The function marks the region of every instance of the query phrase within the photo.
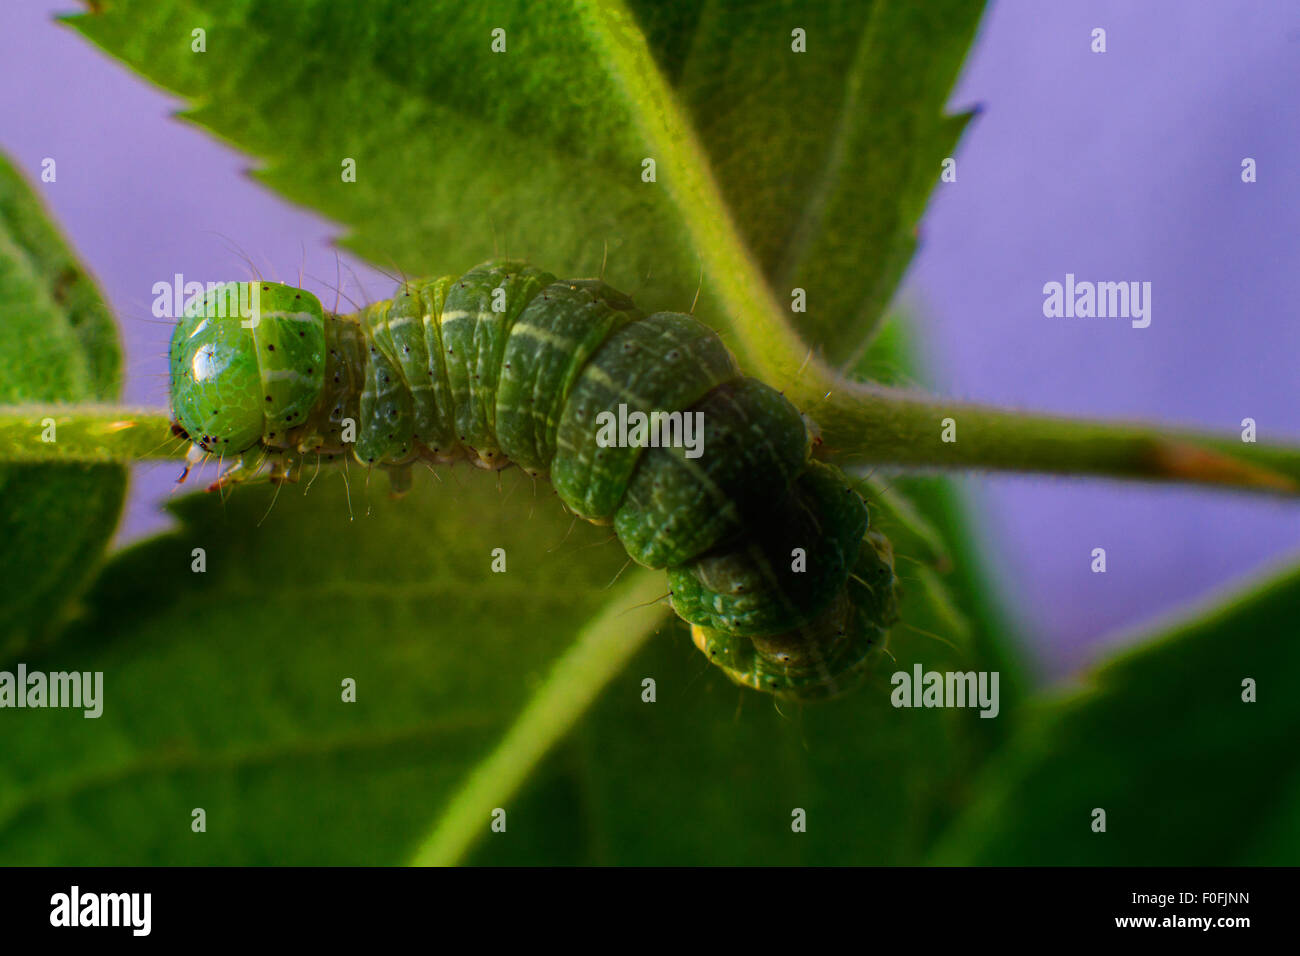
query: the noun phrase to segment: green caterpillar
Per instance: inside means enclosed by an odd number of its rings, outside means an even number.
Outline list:
[[[349,315],[327,313],[311,293],[276,283],[227,283],[190,302],[172,337],[170,354],[174,432],[193,442],[190,462],[212,453],[235,462],[214,487],[264,476],[274,481],[296,480],[305,456],[351,453],[365,466],[384,468],[398,494],[409,487],[412,462],[469,460],[488,469],[514,464],[534,477],[548,476],[564,505],[587,521],[610,525],[635,562],[667,570],[673,608],[691,625],[695,645],[737,683],[787,698],[810,699],[838,694],[856,685],[897,614],[892,553],[886,538],[868,530],[867,506],[839,470],[811,458],[816,428],[776,390],[742,374],[718,335],[688,314],[664,312],[643,315],[628,297],[595,279],[561,281],[521,262],[493,260],[457,277],[405,282],[394,297]],[[621,404],[624,413],[699,414],[701,446],[695,452],[676,445],[610,444],[608,423]],[[252,322],[219,306],[242,299],[259,301]]]

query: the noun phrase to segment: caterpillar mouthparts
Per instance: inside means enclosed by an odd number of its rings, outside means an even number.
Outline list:
[[[642,313],[627,296],[594,279],[564,280],[515,260],[491,260],[462,275],[404,282],[393,298],[346,315],[326,313],[311,292],[273,283],[226,283],[191,301],[174,332],[170,352],[173,433],[192,442],[186,466],[212,453],[235,461],[213,488],[254,480],[295,481],[305,456],[353,455],[363,465],[385,469],[396,494],[409,488],[412,462],[467,460],[491,470],[516,465],[534,477],[548,477],[565,505],[584,520],[611,525],[631,558],[646,567],[667,569],[673,609],[691,625],[695,645],[737,684],[800,701],[833,696],[857,686],[897,616],[892,550],[882,535],[869,531],[866,505],[840,470],[810,457],[817,430],[781,393],[742,373],[716,333],[687,313]]]

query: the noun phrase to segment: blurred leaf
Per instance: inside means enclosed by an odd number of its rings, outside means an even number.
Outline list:
[[[1007,716],[981,720],[975,710],[897,709],[890,704],[890,675],[920,662],[927,670],[984,668],[969,651],[956,649],[910,628],[896,628],[865,686],[840,699],[801,706],[738,689],[692,647],[684,625],[676,622],[673,640],[659,638],[649,643],[539,773],[519,806],[511,807],[510,839],[484,838],[470,861],[483,864],[764,865],[910,864],[918,861],[969,796],[966,786]],[[911,586],[904,588],[903,618],[919,629],[936,632],[944,626],[929,602]],[[657,702],[643,703],[639,692],[643,678],[656,679]],[[790,828],[796,807],[807,812],[807,832],[796,835]]]
[[[115,398],[119,393],[120,353],[113,323],[94,285],[50,225],[27,183],[6,158],[0,155],[0,330],[0,403],[99,401]],[[47,635],[88,580],[118,519],[125,490],[126,469],[113,466],[46,465],[38,467],[0,465],[0,542],[0,660],[10,660],[33,640]]]
[[[527,482],[498,491],[493,475],[460,469],[441,485],[427,476],[403,502],[367,498],[354,472],[352,522],[340,475],[324,473],[307,496],[286,488],[261,528],[254,527],[272,499],[269,489],[244,488],[223,505],[213,496],[186,497],[174,505],[183,527],[120,554],[89,596],[90,616],[52,651],[27,662],[32,670],[104,671],[103,716],[88,720],[75,710],[27,710],[6,731],[5,761],[0,764],[0,862],[8,864],[391,863],[404,861],[480,757],[497,741],[581,625],[605,602],[605,585],[625,559],[605,531],[569,520],[549,493],[526,508]],[[508,834],[489,835],[486,805],[477,859],[518,862],[904,862],[919,855],[959,802],[985,724],[971,712],[896,710],[888,705],[890,658],[882,654],[873,682],[845,700],[799,709],[731,686],[692,646],[679,624],[650,641],[520,799],[507,802]],[[967,664],[941,643],[902,635],[890,642],[901,666]],[[793,807],[809,811],[809,833],[796,838],[788,828]],[[486,574],[494,547],[507,549],[508,573]],[[658,703],[640,700],[644,676],[657,678]],[[194,807],[207,811],[207,833],[189,832]],[[357,703],[341,702],[341,680],[356,680]],[[206,549],[206,573],[190,571],[195,547]],[[924,606],[904,611],[926,623]]]
[[[940,568],[947,568],[951,562],[947,544],[938,530],[924,514],[905,496],[896,492],[890,484],[872,475],[867,475],[858,482],[857,489],[867,503],[872,516],[872,528],[886,533],[896,548],[903,547],[911,560]]]
[[[948,834],[935,855],[936,862],[1005,865],[1293,865],[1300,854],[1300,748],[1300,701],[1293,692],[1291,678],[1300,667],[1300,650],[1295,623],[1300,617],[1300,568],[1293,568],[1236,596],[1207,614],[1166,630],[1152,642],[1125,653],[1093,673],[1084,689],[1024,713],[1025,726],[1000,756],[984,767],[978,798]],[[1258,702],[1243,703],[1243,679],[1257,681]],[[1093,808],[1106,810],[1106,833],[1091,831]]]
[[[9,710],[0,773],[0,861],[10,864],[397,863],[406,859],[467,768],[495,742],[582,624],[609,596],[604,589],[625,559],[606,531],[571,521],[548,490],[532,500],[532,484],[517,473],[498,489],[496,475],[456,468],[440,483],[427,476],[403,502],[388,500],[353,469],[350,507],[340,473],[323,473],[308,494],[286,487],[260,528],[273,494],[268,488],[243,487],[224,504],[214,495],[185,497],[172,506],[183,526],[117,555],[88,596],[89,615],[50,652],[26,660],[30,671],[103,671],[103,715],[86,720],[79,710]],[[507,573],[489,573],[494,547],[506,549]],[[207,810],[207,833],[191,833],[191,809]],[[343,679],[356,681],[356,703],[342,702]],[[195,547],[205,549],[206,572],[191,571]]]

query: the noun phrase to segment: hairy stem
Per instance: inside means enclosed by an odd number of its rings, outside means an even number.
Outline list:
[[[876,386],[847,383],[823,391],[829,380],[805,375],[787,390],[791,398],[817,422],[823,436],[819,456],[844,466],[879,465],[948,470],[978,469],[1112,477],[1156,481],[1197,483],[1286,495],[1300,495],[1300,446],[1242,442],[1238,437],[1145,424],[1081,420],[1003,410]],[[188,444],[171,434],[169,417],[162,411],[90,405],[0,407],[0,462],[123,463],[182,458]]]
[[[793,399],[817,421],[822,430],[823,456],[842,465],[897,465],[905,468],[976,469],[1100,476],[1143,480],[1198,483],[1287,495],[1300,495],[1300,447],[1241,441],[1241,437],[1139,423],[1082,420],[1004,410],[876,386],[842,383],[814,396],[806,385],[791,389]]]
[[[0,406],[0,462],[43,463],[130,463],[134,461],[183,458],[189,444],[170,432],[170,417],[165,410],[84,404],[80,405],[44,405]]]

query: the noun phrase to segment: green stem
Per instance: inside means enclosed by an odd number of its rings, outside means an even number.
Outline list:
[[[172,434],[168,413],[158,409],[139,409],[87,404],[55,406],[0,406],[0,462],[41,463],[57,462],[78,463],[130,463],[143,460],[183,458],[189,445]]]
[[[824,380],[794,385],[787,394],[822,428],[822,456],[843,465],[894,465],[906,468],[975,469],[1101,476],[1142,480],[1205,484],[1287,495],[1300,495],[1300,446],[1243,442],[1238,436],[1136,423],[1082,420],[1004,410],[876,386],[847,383],[823,391]],[[952,420],[947,436],[956,440],[945,441],[945,420]]]
[[[459,862],[475,841],[488,833],[496,807],[508,810],[508,801],[548,751],[561,739],[659,626],[668,612],[662,575],[639,569],[629,573],[598,616],[581,631],[573,645],[555,664],[549,679],[540,687],[493,752],[474,769],[445,808],[433,829],[422,841],[412,860],[414,865],[450,865]],[[624,693],[640,693],[639,682]]]
[[[1091,421],[1002,410],[877,386],[848,383],[826,390],[827,381],[805,373],[786,389],[792,400],[816,421],[823,437],[819,456],[844,466],[892,465],[904,468],[975,469],[1095,476],[1204,484],[1286,495],[1300,495],[1300,446],[1242,442],[1238,437],[1134,423]],[[0,407],[0,462],[124,462],[182,458],[188,445],[171,434],[168,415],[162,411],[87,405]],[[944,441],[944,420],[951,419],[954,441]],[[54,442],[42,441],[49,420],[54,421]]]

